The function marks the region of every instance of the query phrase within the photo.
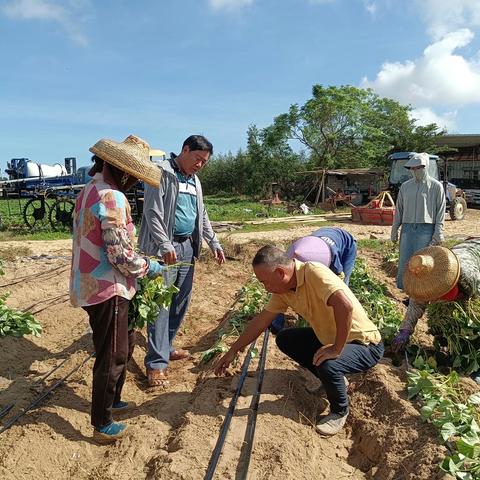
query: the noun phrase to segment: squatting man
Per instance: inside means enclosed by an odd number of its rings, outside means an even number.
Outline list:
[[[322,435],[333,435],[339,432],[345,424],[349,409],[349,402],[344,375],[365,371],[377,364],[383,355],[384,348],[379,331],[369,318],[360,303],[346,284],[326,266],[316,262],[303,262],[291,258],[283,251],[269,244],[261,248],[256,254],[252,262],[254,273],[272,295],[267,305],[247,326],[242,334],[223,357],[215,364],[215,374],[222,375],[239,352],[258,337],[273,321],[279,313],[285,313],[289,307],[306,319],[310,326],[306,328],[290,328],[282,330],[276,337],[276,342],[281,351],[304,367],[310,370],[323,384],[330,406],[330,413],[319,420],[316,425],[316,430]]]

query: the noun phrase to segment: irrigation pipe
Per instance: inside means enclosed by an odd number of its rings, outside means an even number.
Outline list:
[[[7,430],[22,417],[27,413],[38,405],[51,393],[57,388],[65,382],[72,375],[77,371],[91,358],[92,358],[95,352],[91,352],[79,365],[74,368],[66,375],[62,378],[56,382],[49,388],[45,390],[31,403],[25,408],[6,423],[0,430],[0,434]]]
[[[45,380],[50,376],[56,371],[64,365],[71,357],[72,356],[69,356],[66,358],[59,364],[48,372],[43,376],[35,381],[34,383],[39,383]]]
[[[0,411],[0,419],[7,415],[12,408],[14,407],[15,403],[11,403],[7,405]]]
[[[241,456],[245,459],[243,470],[239,477],[241,479],[247,479],[254,439],[259,402],[263,383],[269,336],[269,329],[266,329],[264,335],[262,348],[259,363],[257,369],[258,374],[255,394],[252,399],[251,406],[251,415],[247,427],[245,437],[245,449]]]
[[[236,389],[228,407],[227,413],[221,427],[219,435],[214,449],[212,453],[206,473],[203,480],[210,480],[212,479],[221,454],[226,437],[237,402],[247,374],[251,358],[251,354],[255,345],[255,341],[253,341],[249,348],[243,363],[241,372]]]

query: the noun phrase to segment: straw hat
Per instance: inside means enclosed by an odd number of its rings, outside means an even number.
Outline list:
[[[416,254],[410,258],[403,276],[404,291],[415,300],[422,302],[434,301],[446,294],[456,285],[460,275],[460,267],[459,262],[455,254],[447,248],[439,246],[432,246],[419,250]]]
[[[89,150],[106,162],[154,187],[159,187],[162,172],[160,168],[150,161],[149,154],[149,145],[142,139],[134,135],[130,135],[122,142],[118,142],[108,139],[102,139],[97,142]]]

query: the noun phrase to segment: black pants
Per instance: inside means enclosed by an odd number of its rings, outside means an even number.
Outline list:
[[[309,370],[323,382],[332,413],[347,414],[349,405],[347,391],[344,380],[343,375],[362,372],[376,365],[383,355],[384,349],[382,341],[377,345],[371,344],[367,346],[359,343],[346,343],[341,355],[335,359],[326,360],[318,367],[313,364],[313,357],[315,353],[322,345],[315,334],[312,328],[289,328],[279,332],[276,338],[276,342],[281,351],[301,365]]]
[[[120,401],[122,389],[125,381],[127,364],[133,354],[134,342],[133,330],[128,332],[128,316],[129,300],[116,296],[106,301],[95,305],[84,307],[89,316],[89,320],[93,333],[93,340],[96,356],[93,372],[92,404],[91,413],[91,424],[96,428],[100,428],[109,424],[112,420],[111,410],[114,403]]]

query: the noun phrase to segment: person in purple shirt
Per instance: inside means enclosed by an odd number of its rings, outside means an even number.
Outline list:
[[[337,275],[341,277],[345,284],[349,285],[350,276],[353,270],[355,262],[357,250],[356,242],[353,236],[343,229],[336,227],[325,227],[317,230],[310,235],[301,238],[295,241],[287,250],[287,255],[303,262],[311,261],[321,263],[329,268]],[[279,314],[272,323],[270,328],[272,332],[276,334],[284,328],[285,319],[284,314]]]

